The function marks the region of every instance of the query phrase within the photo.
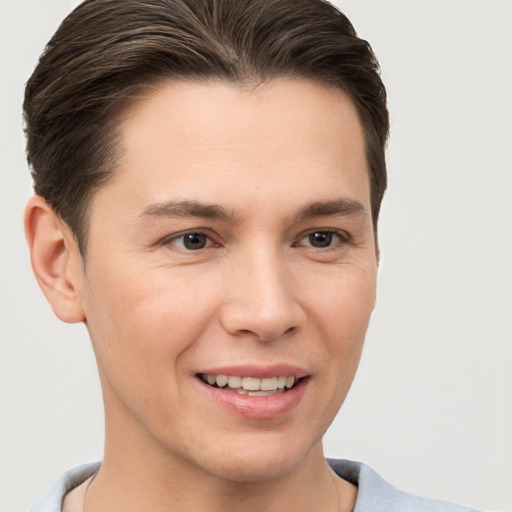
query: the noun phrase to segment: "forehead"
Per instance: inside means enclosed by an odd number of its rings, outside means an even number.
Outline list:
[[[140,147],[139,142],[146,144],[152,139],[156,145],[159,141],[155,130],[159,129],[162,136],[170,136],[177,146],[202,137],[207,142],[225,143],[245,141],[250,147],[262,140],[252,138],[255,133],[281,134],[274,142],[281,145],[286,136],[293,136],[294,140],[303,139],[313,142],[319,139],[329,139],[338,137],[338,143],[343,143],[349,132],[354,136],[350,142],[364,138],[357,110],[348,95],[340,89],[304,79],[281,78],[266,82],[247,85],[215,80],[196,82],[170,81],[151,88],[128,108],[120,127],[125,149],[136,150]],[[345,146],[345,157],[349,156]]]
[[[357,111],[352,101],[343,91],[303,79],[280,79],[250,87],[245,87],[220,81],[209,81],[197,83],[167,82],[152,90],[129,108],[120,126],[122,154],[113,184],[123,184],[136,194],[150,194],[153,201],[168,200],[173,191],[188,198],[210,199],[196,196],[203,194],[211,195],[227,188],[232,192],[230,200],[234,202],[236,195],[243,190],[275,189],[277,200],[282,201],[282,193],[304,195],[314,184],[322,195],[328,195],[334,183],[350,182],[353,192],[369,198],[369,185],[366,161],[364,136]],[[332,191],[337,198],[340,191]],[[108,184],[103,192],[108,193]]]

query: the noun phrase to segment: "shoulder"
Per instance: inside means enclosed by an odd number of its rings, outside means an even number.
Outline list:
[[[353,483],[358,486],[358,493],[355,507],[353,512],[440,512],[477,512],[477,510],[457,505],[444,501],[431,499],[413,495],[399,490],[388,483],[368,466],[362,463],[344,460],[329,459],[328,462],[334,471],[341,477]]]
[[[66,472],[57,480],[43,497],[35,506],[30,509],[30,512],[61,512],[61,506],[64,498],[67,493],[82,483],[98,470],[100,463],[96,463],[84,464]]]

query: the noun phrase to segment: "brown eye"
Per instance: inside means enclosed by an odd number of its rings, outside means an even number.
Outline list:
[[[331,231],[317,231],[309,234],[302,239],[301,242],[302,245],[306,245],[315,248],[327,248],[340,243],[343,239],[338,233]]]
[[[321,248],[330,246],[332,242],[333,234],[332,232],[317,232],[309,235],[309,241],[312,246],[315,247]]]
[[[178,236],[169,241],[170,243],[178,247],[189,251],[193,251],[203,249],[209,245],[209,238],[206,234],[198,232],[190,232]]]

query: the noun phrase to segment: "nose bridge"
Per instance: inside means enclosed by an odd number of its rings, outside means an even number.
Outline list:
[[[224,329],[233,334],[252,335],[262,340],[274,340],[283,334],[299,327],[301,320],[301,309],[297,299],[291,268],[283,254],[276,248],[261,245],[241,253],[234,264],[227,283],[227,299],[224,310],[223,319]]]

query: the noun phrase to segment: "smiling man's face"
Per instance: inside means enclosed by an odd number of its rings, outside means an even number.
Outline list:
[[[98,361],[106,409],[106,458],[145,460],[171,468],[170,461],[229,480],[263,480],[285,475],[310,457],[320,456],[322,436],[344,400],[356,371],[375,296],[377,262],[370,206],[370,192],[362,129],[355,107],[343,92],[303,80],[281,79],[248,90],[222,82],[167,83],[134,105],[121,125],[123,153],[115,177],[95,194],[91,206],[85,273],[77,280],[81,303]]]

